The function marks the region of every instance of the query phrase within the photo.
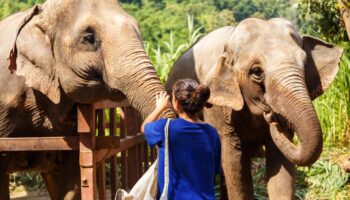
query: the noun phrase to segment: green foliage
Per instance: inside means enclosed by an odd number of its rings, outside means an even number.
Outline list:
[[[256,17],[266,19],[277,17],[285,17],[293,22],[297,22],[296,9],[292,6],[293,0],[206,0],[146,0],[139,4],[129,4],[125,3],[121,5],[139,21],[143,38],[146,41],[153,43],[159,43],[159,41],[170,41],[171,36],[175,38],[174,44],[177,46],[187,41],[187,25],[186,21],[187,15],[193,16],[194,22],[198,27],[202,27],[201,33],[207,33],[219,27],[238,24],[236,23],[248,17]]]
[[[15,12],[27,9],[31,7],[36,4],[38,4],[44,2],[44,0],[1,0],[0,3],[0,19],[1,19]]]
[[[10,188],[14,188],[21,185],[24,185],[32,189],[44,188],[44,181],[42,177],[41,177],[39,173],[31,172],[17,172],[19,173],[14,173],[10,175]]]
[[[232,9],[234,12],[234,16],[237,21],[240,21],[249,17],[255,17],[263,19],[268,19],[276,17],[284,17],[294,22],[295,20],[295,9],[293,9],[292,5],[292,1],[286,0],[267,0],[269,1],[263,0],[234,0],[230,1],[226,1],[228,2],[232,2],[231,5]]]
[[[198,40],[201,35],[200,31],[202,28],[200,27],[194,30],[194,24],[193,17],[189,15],[188,18],[188,29],[187,42],[184,43],[178,46],[174,45],[174,36],[172,32],[170,33],[170,37],[168,42],[163,41],[163,43],[159,44],[155,49],[151,43],[146,41],[146,51],[149,56],[154,64],[156,70],[162,82],[165,83],[167,79],[168,74],[170,71],[172,66],[178,57],[194,43]],[[162,49],[160,45],[165,46]]]
[[[301,27],[302,31],[308,34],[315,35],[315,34],[326,40],[331,41],[336,43],[342,41],[349,40],[346,32],[345,28],[341,22],[341,16],[340,16],[338,0],[297,0],[297,4],[298,8],[301,12],[300,13],[299,19],[303,25]]]
[[[333,162],[330,158],[334,155],[344,154],[347,150],[342,150],[331,148],[327,148],[324,152],[319,160],[314,164],[310,167],[297,167],[296,178],[297,181],[296,186],[296,198],[300,200],[325,199],[348,199],[348,195],[350,190],[350,186],[348,184],[350,181],[350,174],[344,172],[337,163]],[[256,199],[261,200],[268,200],[267,191],[267,186],[265,174],[266,168],[264,164],[262,159],[254,159],[252,167],[253,169],[253,181],[255,190],[254,193]]]
[[[336,163],[334,157],[338,157],[347,153],[347,149],[335,148],[328,148],[324,150],[324,151],[320,160],[319,160],[314,164],[310,167],[298,167],[297,189],[301,195],[301,199],[349,199],[349,196],[348,196],[350,188],[350,174],[345,172],[340,168],[339,163]]]
[[[341,168],[337,165],[333,164],[329,161],[325,160],[320,160],[313,165],[313,166],[308,169],[306,168],[302,169],[308,177],[306,180],[308,182],[309,188],[311,188],[310,192],[305,195],[305,199],[313,199],[317,198],[322,199],[340,199],[339,194],[346,198],[342,192],[346,185],[350,179],[350,175],[341,170]]]
[[[187,30],[187,16],[189,15],[193,16],[194,25],[195,24],[202,28],[201,33],[210,31],[216,28],[227,25],[232,25],[234,22],[233,16],[231,11],[225,9],[218,11],[211,0],[197,1],[173,1],[170,0],[166,1],[144,1],[141,7],[134,4],[123,4],[122,6],[139,21],[142,34],[144,40],[156,44],[160,41],[171,41],[170,37],[175,37],[177,41],[173,41],[176,46],[188,41],[187,40],[188,35]]]

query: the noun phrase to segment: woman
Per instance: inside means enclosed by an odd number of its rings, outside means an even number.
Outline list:
[[[202,110],[204,106],[208,106],[207,100],[209,99],[210,91],[208,87],[199,84],[195,81],[191,79],[178,80],[173,86],[172,99],[172,105],[179,118],[171,120],[169,127],[169,176],[170,178],[168,192],[168,200],[208,200],[215,199],[214,184],[215,175],[219,173],[221,168],[221,149],[219,137],[215,128],[199,119],[198,115]],[[158,183],[158,200],[162,192],[164,184],[164,129],[167,119],[157,119],[163,111],[171,106],[169,102],[169,96],[165,93],[160,93],[156,98],[156,109],[145,119],[140,130],[145,133],[147,143],[151,146],[157,145],[159,150]]]

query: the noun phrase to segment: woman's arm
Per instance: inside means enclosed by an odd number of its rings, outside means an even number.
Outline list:
[[[152,113],[146,118],[142,124],[141,128],[141,132],[144,133],[144,129],[146,124],[156,121],[162,112],[166,109],[171,107],[171,105],[169,102],[169,94],[168,96],[166,92],[162,92],[156,95],[156,107]]]

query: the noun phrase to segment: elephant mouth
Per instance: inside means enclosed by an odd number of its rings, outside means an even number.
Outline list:
[[[270,110],[266,112],[266,110],[263,115],[265,120],[268,124],[276,124],[282,134],[283,134],[287,137],[290,137],[292,133],[293,133],[295,129],[294,125],[290,122],[289,122],[287,118],[278,113],[274,112],[270,107]],[[288,133],[289,135],[289,136],[287,135]]]
[[[273,110],[272,109],[267,103],[265,100],[266,99],[252,99],[252,101],[251,102],[265,113],[269,113]]]

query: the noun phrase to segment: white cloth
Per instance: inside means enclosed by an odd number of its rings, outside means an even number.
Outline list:
[[[120,189],[118,190],[116,195],[115,200],[157,200],[158,174],[158,156],[155,161],[149,168],[146,172],[138,181],[134,186],[129,193],[124,190]],[[164,175],[164,186],[163,191],[161,195],[160,200],[167,200],[168,187],[169,183],[169,146],[168,142],[169,138],[169,125],[171,120],[168,119],[165,126],[164,130],[165,136],[165,140]]]

